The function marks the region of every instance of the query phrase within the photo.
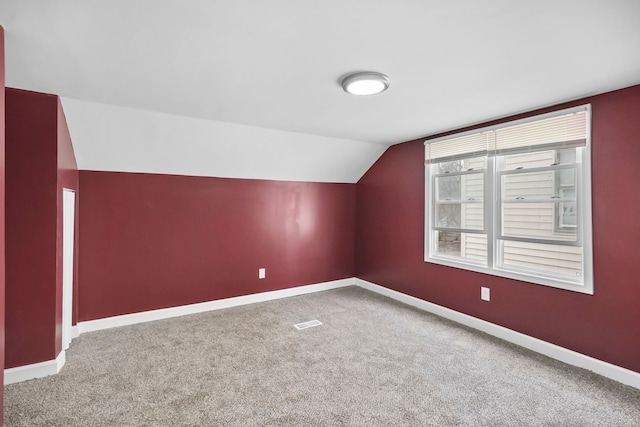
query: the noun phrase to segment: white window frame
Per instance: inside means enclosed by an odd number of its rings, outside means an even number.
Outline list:
[[[537,271],[528,271],[523,268],[499,266],[500,254],[501,215],[500,177],[505,171],[499,171],[497,163],[501,157],[488,155],[486,159],[484,211],[485,230],[487,238],[487,259],[486,266],[483,262],[456,257],[436,254],[437,249],[434,198],[437,163],[425,162],[425,262],[443,265],[521,281],[589,294],[594,294],[592,251],[591,169],[591,168],[591,107],[589,104],[552,112],[444,137],[426,141],[425,144],[451,139],[544,119],[579,112],[586,112],[586,145],[576,149],[577,184],[576,205],[578,215],[577,242],[561,243],[582,247],[582,277],[574,278]],[[466,234],[469,230],[457,230]],[[483,279],[482,283],[486,284],[489,280]]]

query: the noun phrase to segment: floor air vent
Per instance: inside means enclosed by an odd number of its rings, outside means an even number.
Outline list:
[[[296,324],[293,326],[298,330],[300,330],[308,328],[318,326],[323,324],[320,321],[316,320],[313,320],[305,322]]]

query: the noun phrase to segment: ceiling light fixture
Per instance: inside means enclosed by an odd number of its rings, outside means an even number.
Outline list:
[[[342,79],[342,84],[343,90],[348,93],[355,95],[371,95],[380,93],[384,91],[389,87],[390,81],[386,75],[376,72],[359,72],[348,75]]]

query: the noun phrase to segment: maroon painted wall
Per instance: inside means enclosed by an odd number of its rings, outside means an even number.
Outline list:
[[[80,219],[79,321],[232,297],[351,277],[354,273],[355,184],[310,183],[87,171],[80,171],[81,202]],[[258,270],[266,267],[266,279],[258,280]]]
[[[640,85],[558,106],[553,110],[586,103],[592,103],[592,186],[595,295],[587,295],[458,269],[424,262],[424,152],[423,139],[390,147],[357,184],[356,272],[357,277],[461,312],[640,373],[640,287],[636,269],[640,262],[638,243],[640,239],[640,201],[636,189],[640,176]],[[483,302],[480,298],[480,286],[490,286],[491,302]],[[552,110],[546,109],[530,113],[530,115]]]
[[[56,257],[55,248],[57,199],[55,190],[56,164],[56,134],[57,120],[55,96],[6,88],[6,306],[6,350],[5,367],[9,368],[53,359],[57,356],[54,339],[56,319]]]
[[[0,360],[4,363],[0,366],[4,366],[5,348],[5,245],[5,75],[4,52],[4,29],[0,25]],[[3,387],[0,387],[0,425],[3,425]],[[0,384],[4,384],[4,370],[0,368]]]
[[[75,184],[71,170],[75,164],[73,154],[57,96],[7,88],[6,93],[6,312],[6,348],[5,369],[54,359],[61,350],[61,266],[62,248],[61,243],[62,213],[61,188],[63,180],[68,187],[77,188],[77,170]]]

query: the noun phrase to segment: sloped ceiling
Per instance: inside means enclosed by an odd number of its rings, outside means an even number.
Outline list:
[[[431,1],[328,0],[317,2],[294,0],[189,0],[83,1],[61,0],[3,0],[0,4],[0,23],[6,28],[7,86],[59,94],[65,98],[207,120],[384,146],[564,101],[640,83],[640,0],[541,0],[537,1],[487,0]],[[338,82],[346,73],[370,69],[388,74],[392,85],[386,93],[367,97],[345,95]]]
[[[356,183],[386,149],[384,145],[256,127],[181,116],[63,98],[63,106],[72,137],[76,159],[80,169],[91,170],[237,178],[296,181]]]

